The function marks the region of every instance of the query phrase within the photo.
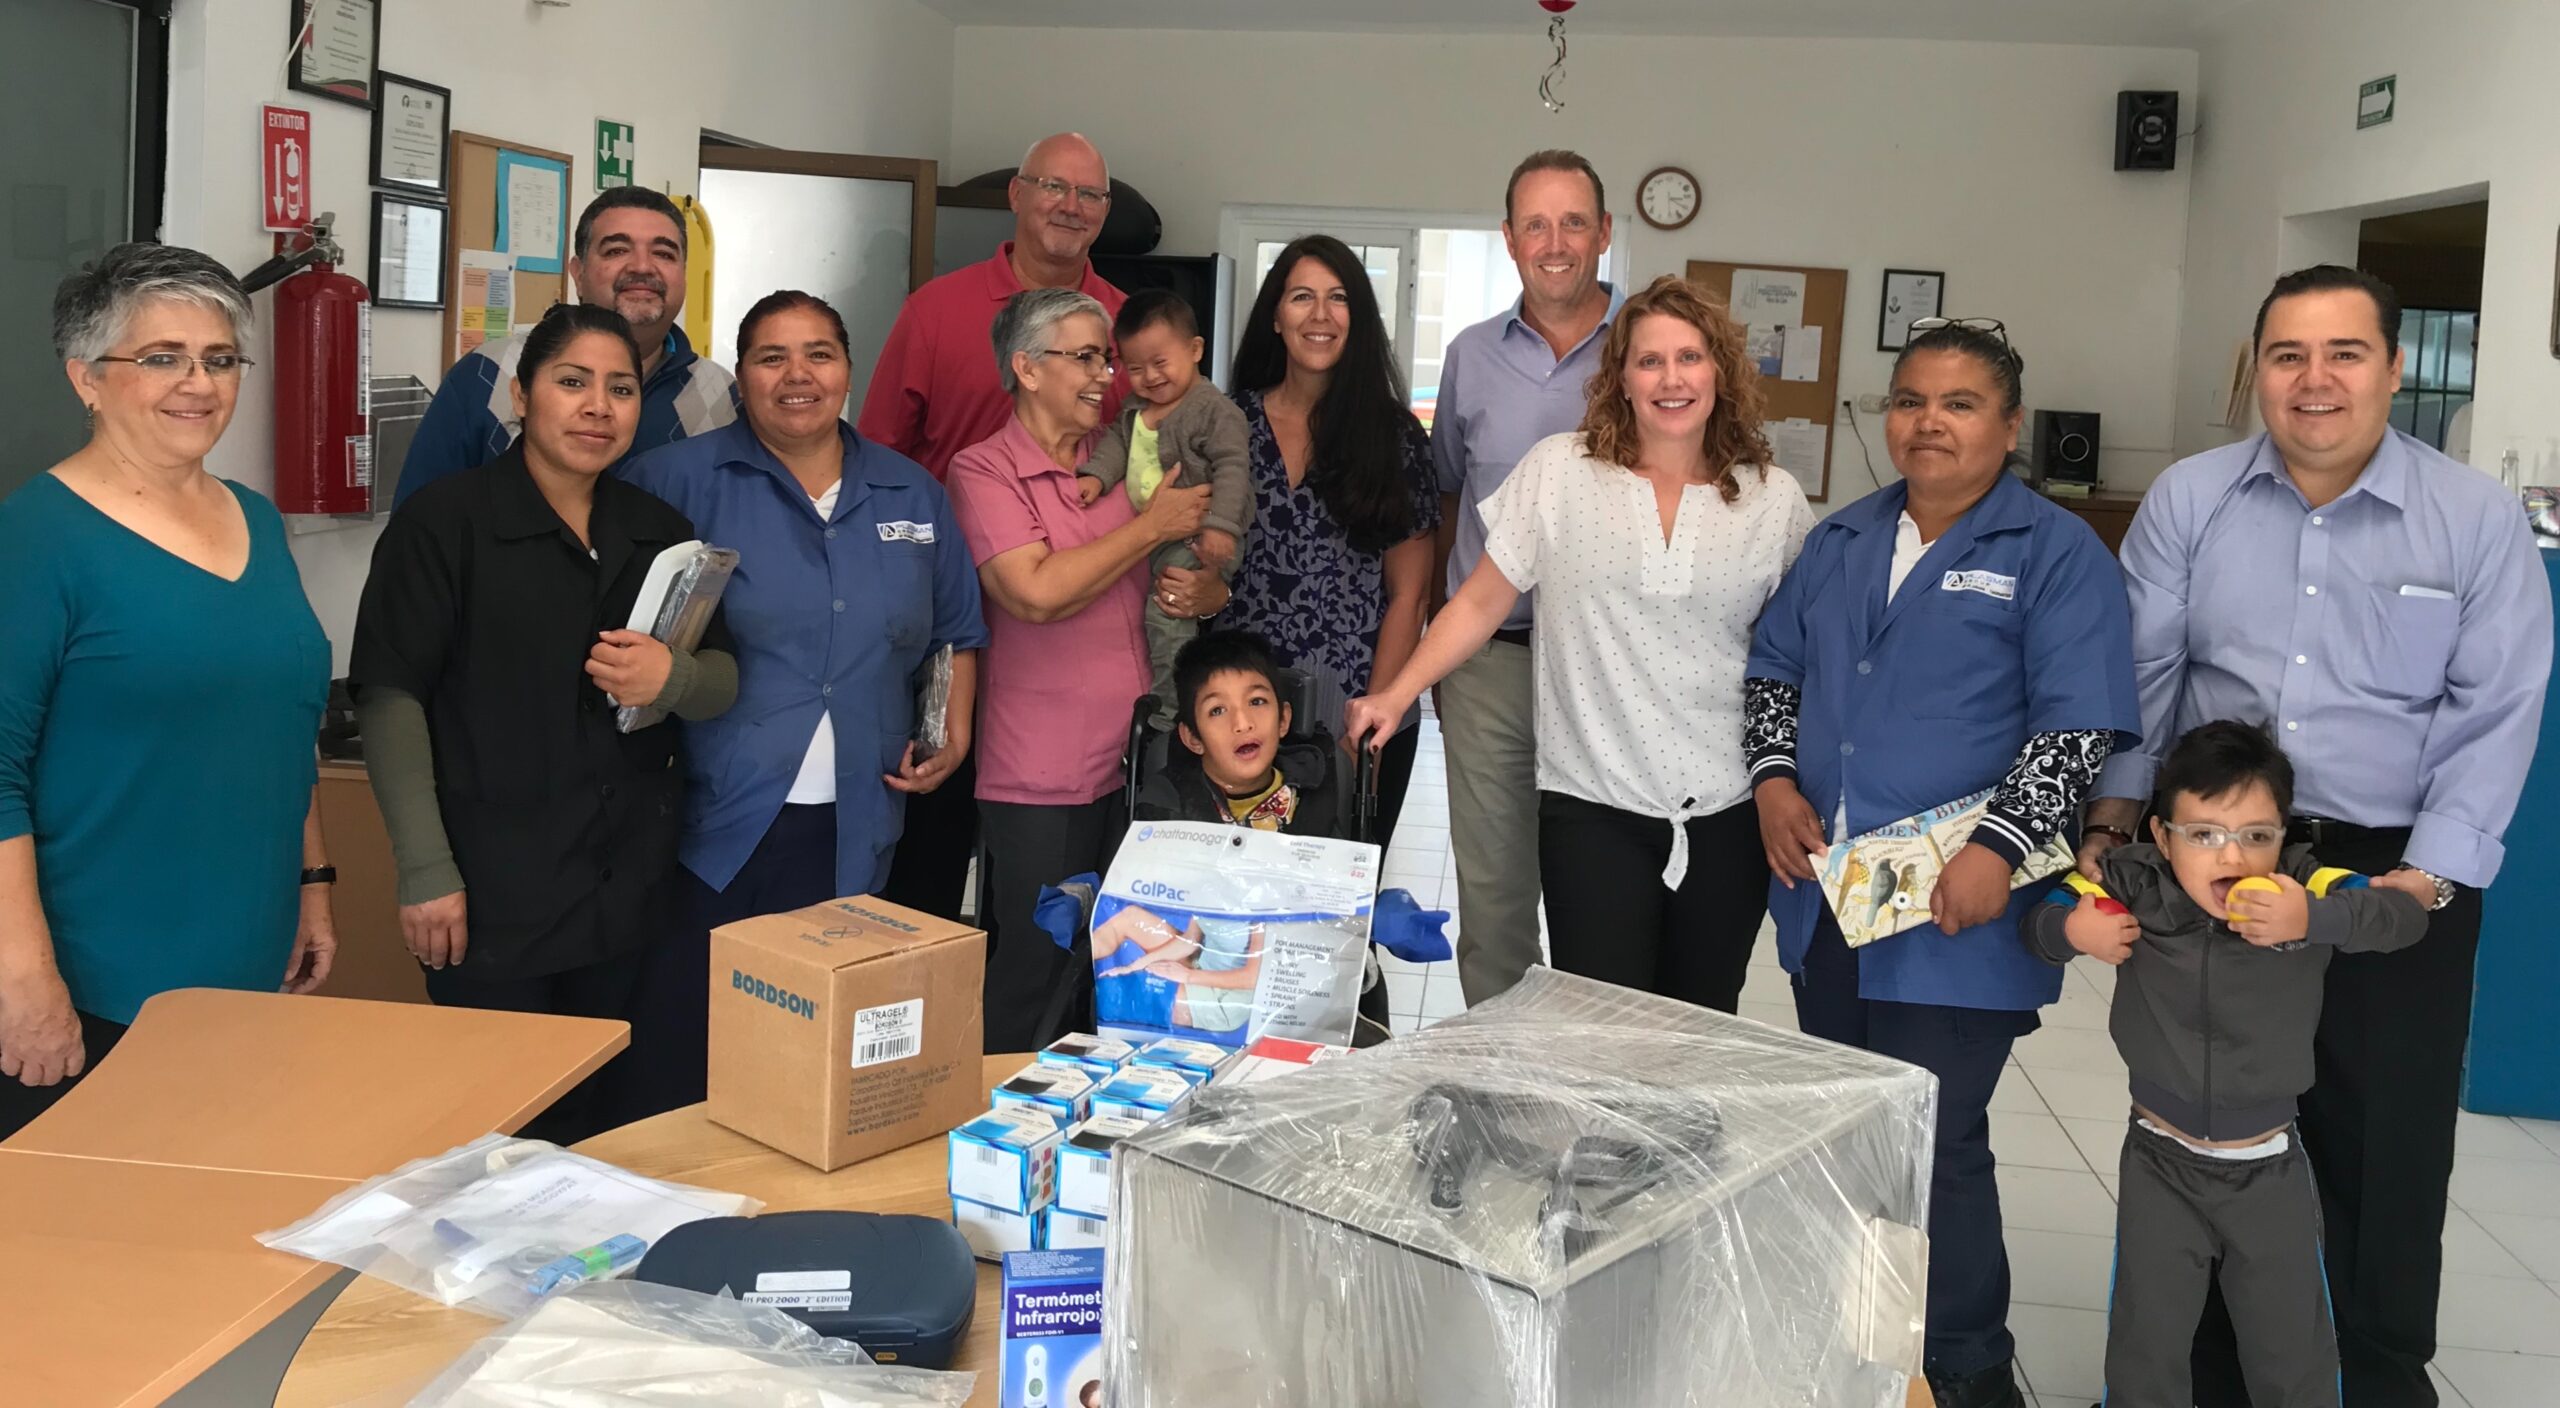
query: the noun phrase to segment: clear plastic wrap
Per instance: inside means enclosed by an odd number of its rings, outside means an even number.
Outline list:
[[[1115,1408],[1489,1408],[1894,1408],[1920,1359],[1935,1078],[1917,1067],[1704,1009],[1542,969],[1509,994],[1419,1033],[1269,1082],[1211,1087],[1115,1150],[1105,1374]]]
[[[913,762],[921,764],[936,756],[948,743],[948,716],[954,664],[954,647],[947,643],[926,659],[916,673],[916,719],[910,734]]]
[[[877,1365],[856,1344],[822,1336],[779,1310],[654,1284],[605,1281],[565,1291],[485,1339],[411,1400],[411,1408],[650,1408],[654,1405],[755,1404],[763,1408],[959,1408],[970,1396],[976,1375]]]
[[[583,1282],[626,1274],[651,1244],[678,1225],[704,1218],[753,1214],[763,1206],[753,1198],[650,1179],[547,1143],[491,1135],[349,1188],[292,1226],[257,1237],[269,1247],[354,1269],[448,1305],[503,1319],[520,1315],[547,1297]]]
[[[665,550],[653,564],[637,598],[628,629],[646,632],[673,649],[690,652],[698,648],[740,557],[738,552],[693,541]],[[617,702],[616,722],[618,731],[627,734],[663,721],[669,712],[663,705],[631,706]]]

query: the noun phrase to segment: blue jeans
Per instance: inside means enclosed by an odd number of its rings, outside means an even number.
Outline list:
[[[1940,1089],[1930,1201],[1930,1249],[1925,1366],[1931,1375],[1961,1377],[2010,1362],[2015,1343],[2006,1324],[2011,1286],[1989,1130],[1988,1103],[2015,1040],[2041,1025],[2036,1012],[1929,1005],[1864,999],[1858,992],[1858,959],[1826,912],[1793,981],[1799,1020],[1803,1032],[1919,1065],[1939,1077]],[[1926,942],[1931,931],[1920,930],[1884,942]]]

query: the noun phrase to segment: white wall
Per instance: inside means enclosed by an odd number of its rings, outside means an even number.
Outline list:
[[[2234,349],[2248,334],[2256,308],[2277,273],[2328,257],[2352,262],[2358,213],[2485,184],[2490,204],[2472,446],[2473,463],[2495,471],[2505,449],[2519,449],[2528,483],[2560,483],[2560,363],[2550,354],[2555,229],[2560,229],[2560,147],[2550,110],[2550,62],[2560,51],[2560,7],[2549,0],[2434,0],[2420,11],[2393,0],[2256,0],[2206,47],[2179,373],[2178,446],[2186,453],[2232,439],[2234,432],[2207,424],[2219,408]],[[2359,84],[2397,73],[2395,120],[2362,132],[2354,127]]]
[[[778,145],[870,155],[940,157],[948,145],[953,26],[910,0],[577,0],[567,8],[540,8],[524,0],[421,0],[384,6],[381,66],[453,90],[454,127],[574,154],[573,208],[593,195],[593,123],[600,115],[636,125],[636,181],[682,193],[695,190],[700,128]],[[336,211],[352,274],[370,277],[369,113],[356,107],[284,88],[282,6],[273,0],[178,0],[173,30],[166,239],[202,249],[239,270],[260,263],[271,249],[256,212],[258,104],[269,100],[312,110],[316,208]],[[343,665],[375,530],[363,525],[299,535],[294,548],[310,595]],[[254,378],[210,468],[263,491],[272,486],[272,384]],[[373,319],[376,374],[412,373],[433,384],[440,375],[440,312],[378,310]]]
[[[2026,357],[2028,404],[2103,412],[2108,483],[2143,486],[2170,457],[2189,175],[2112,171],[2114,93],[2129,87],[2196,91],[2196,55],[2178,50],[1928,42],[1599,36],[1573,39],[1563,114],[1541,107],[1534,86],[1548,54],[1532,14],[1512,36],[1322,35],[961,28],[953,81],[952,168],[966,173],[1012,163],[1032,136],[1069,126],[1093,136],[1118,176],[1146,192],[1164,218],[1166,253],[1213,250],[1222,205],[1252,203],[1496,212],[1510,167],[1533,148],[1568,145],[1593,158],[1606,181],[1638,283],[1693,258],[1777,261],[1850,270],[1842,396],[1884,391],[1891,357],[1873,349],[1882,268],[1946,270],[1951,313],[2001,317]],[[1689,228],[1665,235],[1630,216],[1637,179],[1661,164],[1683,164],[1705,185],[1705,210]],[[1842,504],[1869,486],[1845,423],[1835,433],[1831,501]],[[1868,419],[1878,472],[1892,473]]]

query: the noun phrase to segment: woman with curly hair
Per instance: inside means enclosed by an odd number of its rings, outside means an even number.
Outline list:
[[[1697,287],[1667,275],[1628,300],[1609,331],[1579,430],[1539,441],[1485,504],[1487,552],[1404,668],[1372,697],[1351,701],[1345,730],[1359,740],[1391,726],[1416,697],[1484,645],[1522,591],[1540,592],[1534,643],[1541,869],[1553,960],[1557,968],[1733,1012],[1765,908],[1768,877],[1743,749],[1743,676],[1756,618],[1797,555],[1815,518],[1796,479],[1773,465],[1762,427],[1763,399],[1737,323]]]

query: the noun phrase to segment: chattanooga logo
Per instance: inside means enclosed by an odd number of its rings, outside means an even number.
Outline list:
[[[811,1000],[736,969],[732,969],[732,988],[804,1019],[814,1019],[814,1006]]]
[[[1182,889],[1157,880],[1140,879],[1131,886],[1131,893],[1137,897],[1175,901],[1180,902],[1186,900],[1186,894]]]

